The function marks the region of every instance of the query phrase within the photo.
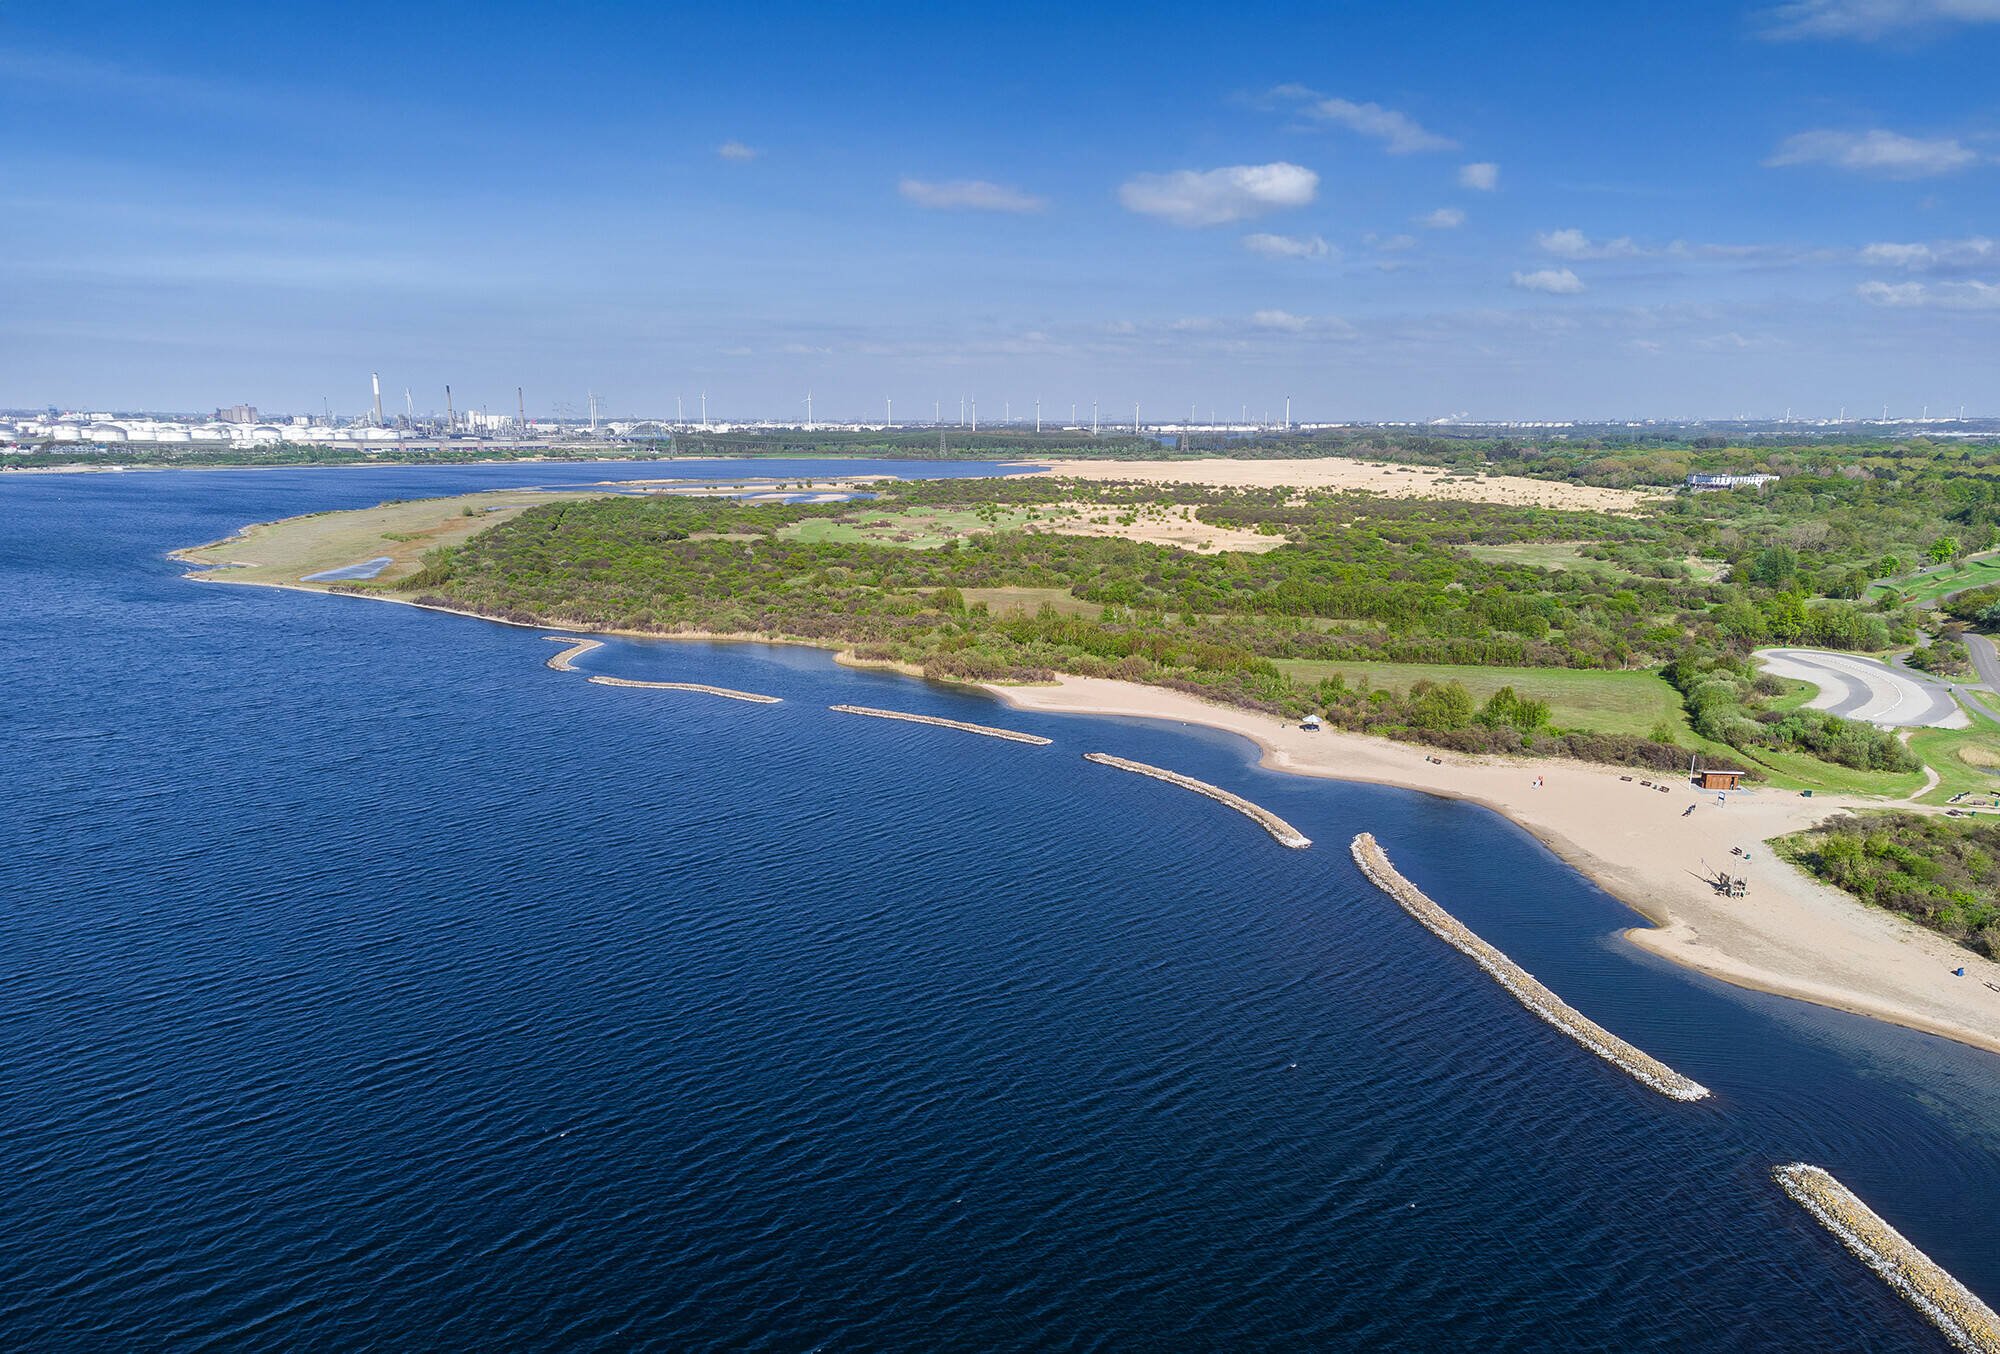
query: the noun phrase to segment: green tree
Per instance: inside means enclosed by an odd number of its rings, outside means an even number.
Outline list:
[[[1958,536],[1947,534],[1936,539],[1928,550],[1928,557],[1933,563],[1942,564],[1954,561],[1962,555],[1961,543]]]
[[[1414,727],[1441,732],[1463,729],[1474,722],[1476,710],[1472,697],[1462,684],[1454,680],[1441,684],[1419,681],[1411,689],[1409,707],[1409,721]]]

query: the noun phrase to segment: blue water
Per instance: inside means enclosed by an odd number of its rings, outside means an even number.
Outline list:
[[[1774,1161],[1821,1162],[1990,1301],[2000,1294],[2000,1060],[1940,1040],[1717,984],[1636,953],[1614,935],[1632,917],[1506,821],[1459,802],[1263,772],[1239,739],[1168,725],[1030,714],[787,648],[616,641],[582,659],[585,670],[769,691],[779,706],[596,685],[546,668],[543,633],[354,599],[187,583],[163,552],[276,516],[482,487],[602,479],[608,468],[537,466],[0,477],[0,764],[8,769],[0,842],[0,1343],[12,1349],[1063,1348],[1942,1349],[1940,1339],[1767,1181]],[[1359,878],[1343,846],[1360,829],[1376,832],[1408,875],[1587,1013],[1718,1092],[1692,1107],[1646,1092],[1529,1015]],[[1291,852],[1213,802],[1080,760],[1093,749],[1159,762],[1243,792],[1301,826],[1318,844]],[[1045,749],[827,712],[842,700],[1003,723],[1057,739]],[[756,474],[739,461],[671,473]]]

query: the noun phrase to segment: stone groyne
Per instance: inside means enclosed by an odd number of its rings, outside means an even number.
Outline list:
[[[932,716],[845,704],[836,704],[829,707],[831,711],[937,726],[985,736],[1040,746],[1050,745],[1053,740],[1045,737],[979,724]]]
[[[1258,805],[1218,787],[1172,771],[1103,753],[1086,753],[1085,760],[1157,779],[1215,800],[1255,821],[1283,846],[1297,849],[1309,846],[1311,841],[1286,821]]]
[[[598,640],[568,636],[548,635],[543,638],[552,642],[569,644],[569,647],[547,660],[546,666],[559,671],[575,671],[574,660],[584,654],[602,646],[603,642]]]
[[[1399,873],[1371,834],[1363,833],[1354,838],[1350,849],[1363,874],[1433,933],[1472,959],[1527,1009],[1565,1033],[1592,1052],[1658,1092],[1676,1100],[1693,1101],[1709,1097],[1711,1091],[1616,1036],[1572,1008],[1503,953],[1471,931]]]
[[[693,692],[753,703],[779,703],[782,698],[704,684],[634,680],[594,674],[587,679],[590,683],[619,687]]]
[[[1894,1288],[1938,1328],[1956,1348],[1976,1354],[2000,1354],[2000,1317],[1974,1294],[1917,1248],[1824,1169],[1801,1162],[1775,1167],[1772,1174],[1779,1185],[1858,1258]]]

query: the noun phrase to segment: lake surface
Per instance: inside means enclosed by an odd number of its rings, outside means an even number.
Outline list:
[[[2000,1298],[2000,1059],[1874,1022],[1729,988],[1632,951],[1615,934],[1635,918],[1503,819],[1460,802],[1263,772],[1242,740],[1167,724],[1027,714],[792,647],[615,641],[579,661],[584,671],[777,694],[778,706],[598,685],[548,668],[545,633],[354,599],[189,583],[163,552],[287,514],[485,488],[655,475],[852,474],[853,462],[546,466],[0,476],[0,762],[9,772],[0,824],[0,1348],[37,1349],[1043,1349],[1052,1348],[1943,1349],[1941,1338],[1769,1183],[1774,1162],[1822,1163],[1990,1302]],[[1408,876],[1584,1012],[1718,1093],[1693,1107],[1649,1093],[1534,1018],[1360,878],[1344,844],[1372,830]],[[1173,768],[1248,795],[1316,841],[1293,852],[1216,803],[1080,760],[1097,749]],[[1043,748],[828,712],[839,701],[1003,724],[1057,740]],[[979,466],[894,464],[896,473],[968,474]]]

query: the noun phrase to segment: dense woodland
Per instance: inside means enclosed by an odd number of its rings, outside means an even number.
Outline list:
[[[788,506],[672,497],[627,497],[545,506],[434,557],[408,588],[444,603],[513,618],[648,631],[739,631],[836,644],[945,678],[1022,680],[1062,671],[1154,682],[1288,715],[1317,710],[1336,724],[1468,750],[1531,750],[1664,767],[1685,759],[1669,727],[1647,738],[1576,734],[1552,725],[1547,707],[1511,696],[1476,704],[1455,682],[1386,692],[1335,677],[1297,681],[1278,665],[1288,660],[1661,671],[1681,694],[1696,735],[1747,752],[1784,748],[1864,770],[1905,770],[1916,764],[1896,739],[1854,723],[1788,707],[1782,685],[1757,673],[1747,655],[1760,644],[1796,643],[1869,652],[1918,640],[1917,613],[1869,583],[1913,568],[1948,540],[1954,554],[2000,538],[1996,478],[1954,447],[1923,457],[1852,448],[1784,452],[1804,459],[1769,490],[1670,496],[1633,515],[1385,498],[1366,494],[1092,484],[1041,477],[884,483],[874,507],[919,513],[1054,514],[1065,500],[1113,522],[1136,520],[1160,504],[1192,507],[1202,521],[1282,538],[1269,553],[1205,552],[1125,540],[1006,529],[972,534],[930,550],[860,539],[800,540],[797,523],[852,514],[850,504]],[[966,594],[996,588],[1041,590],[1042,603],[1028,610],[992,609]],[[1504,549],[1553,543],[1574,544],[1579,567],[1549,567]]]
[[[1840,816],[1811,832],[1781,840],[1779,849],[1813,874],[1870,902],[1908,916],[1991,958],[2000,959],[2000,822],[1984,819],[1953,819],[1902,813],[1862,817]]]

